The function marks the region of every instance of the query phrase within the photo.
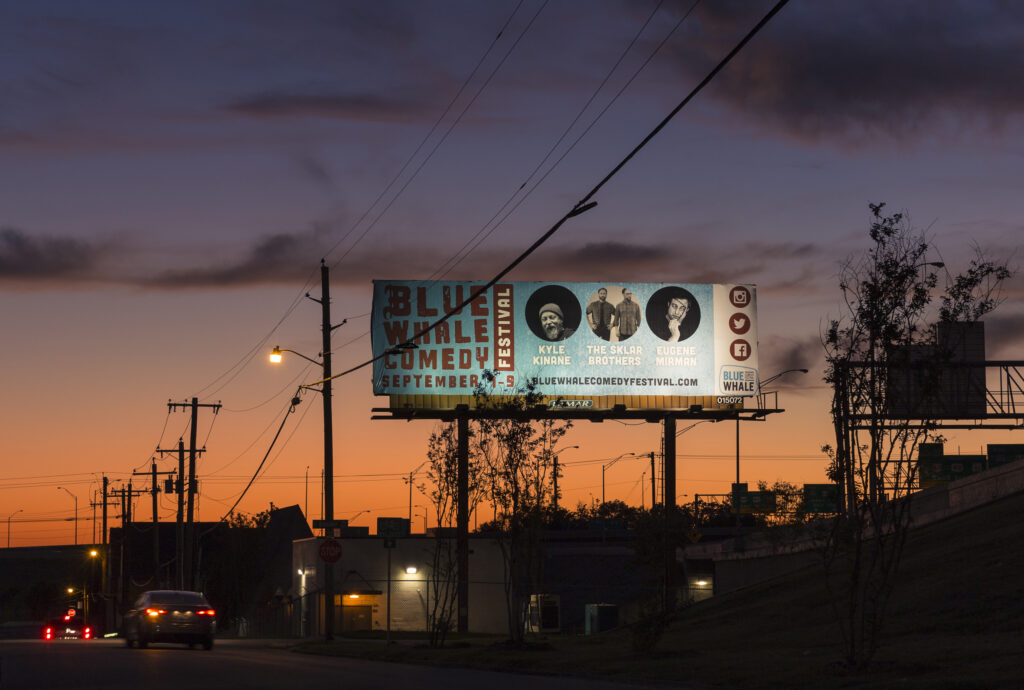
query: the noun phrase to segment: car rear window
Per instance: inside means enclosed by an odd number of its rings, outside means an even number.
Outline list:
[[[155,604],[172,605],[208,605],[206,599],[200,594],[192,592],[162,592],[158,593],[151,593],[150,597],[150,601]]]

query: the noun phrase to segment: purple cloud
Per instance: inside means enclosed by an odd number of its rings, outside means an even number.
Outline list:
[[[938,133],[954,133],[965,124],[997,129],[1009,118],[1024,114],[1024,92],[1011,76],[1024,72],[1024,6],[985,0],[970,3],[898,2],[872,0],[856,3],[791,3],[760,33],[716,79],[705,93],[745,122],[805,141],[832,140],[850,144],[878,139],[904,141]],[[678,64],[689,80],[703,76],[757,20],[765,8],[743,3],[706,3],[699,5],[685,41],[676,41]]]
[[[98,246],[67,237],[34,237],[16,228],[0,228],[0,280],[43,281],[81,277],[89,274],[94,269],[102,249]]]

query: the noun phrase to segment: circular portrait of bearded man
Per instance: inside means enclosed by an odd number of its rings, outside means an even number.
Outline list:
[[[573,293],[566,287],[559,285],[546,285],[536,290],[527,301],[524,314],[527,324],[533,333],[544,341],[562,341],[572,336],[580,324],[582,312],[579,302]]]

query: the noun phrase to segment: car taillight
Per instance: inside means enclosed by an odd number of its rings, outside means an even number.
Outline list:
[[[86,639],[90,639],[92,635],[91,630],[91,628],[87,627],[85,627],[83,635],[85,640]]]
[[[200,610],[196,611],[197,615],[204,615],[213,617],[215,614],[215,610],[211,609],[206,609],[208,610]]]
[[[153,617],[164,614],[167,612],[164,610],[152,608],[145,609],[145,613],[149,616]]]
[[[48,640],[52,639],[52,628],[48,627],[47,627],[44,632],[44,639]]]

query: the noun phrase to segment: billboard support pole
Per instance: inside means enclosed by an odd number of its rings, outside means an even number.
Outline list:
[[[735,483],[738,488],[741,480],[740,469],[740,418],[738,413],[736,417],[735,440],[736,478]],[[735,489],[734,494],[733,503],[734,501],[736,534],[738,539],[741,525],[740,503]]]
[[[458,413],[457,468],[457,549],[458,571],[458,606],[457,629],[459,633],[468,633],[469,597],[469,579],[468,566],[469,562],[468,533],[469,512],[468,507],[468,442],[469,430],[467,409],[462,408]]]
[[[675,547],[670,530],[674,522],[669,516],[676,511],[676,420],[673,416],[669,415],[664,418],[663,427],[664,438],[663,442],[664,454],[663,480],[664,540],[664,578],[665,582],[664,595],[664,611],[669,612],[675,610],[676,600],[676,570]]]

